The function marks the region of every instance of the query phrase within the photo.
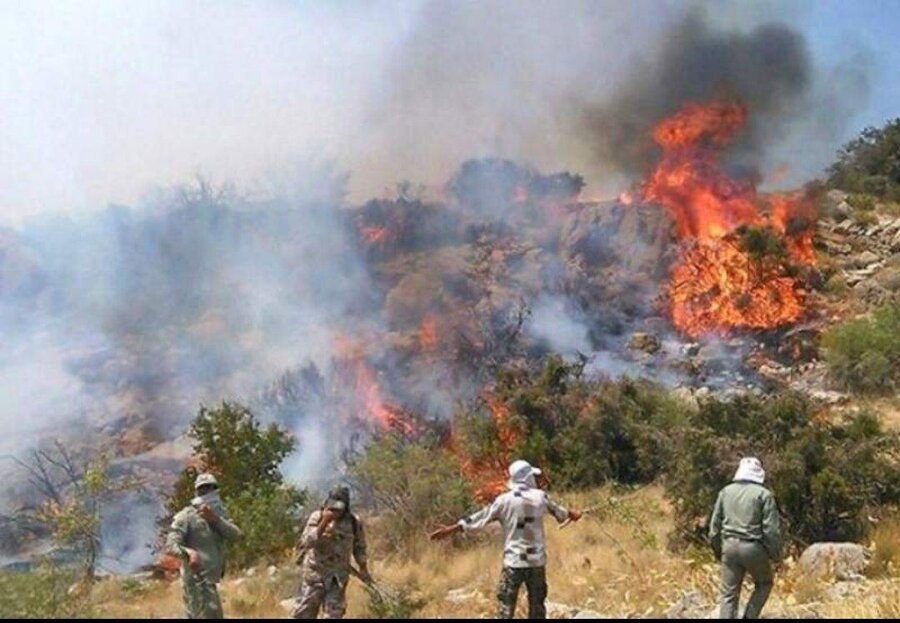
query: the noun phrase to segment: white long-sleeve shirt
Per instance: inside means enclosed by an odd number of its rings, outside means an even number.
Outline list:
[[[466,531],[481,529],[493,521],[500,521],[504,531],[504,566],[514,568],[528,568],[545,566],[546,560],[545,535],[543,525],[544,516],[549,512],[558,522],[562,522],[567,518],[569,513],[567,509],[553,502],[545,491],[522,484],[516,484],[511,490],[500,495],[490,504],[473,514],[460,520],[458,524]]]

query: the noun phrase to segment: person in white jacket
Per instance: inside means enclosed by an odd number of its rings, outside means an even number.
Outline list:
[[[509,490],[500,495],[490,504],[473,514],[460,520],[455,525],[441,526],[430,534],[431,540],[439,540],[458,532],[477,530],[494,521],[501,523],[504,533],[503,568],[497,594],[499,605],[499,618],[513,618],[520,586],[524,583],[528,592],[529,618],[546,618],[545,602],[547,591],[545,568],[547,558],[543,522],[544,516],[549,512],[558,522],[577,521],[582,513],[557,505],[536,481],[543,473],[523,460],[517,460],[509,466]]]

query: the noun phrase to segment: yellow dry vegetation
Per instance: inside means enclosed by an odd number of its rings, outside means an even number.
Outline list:
[[[650,486],[625,494],[603,489],[565,497],[563,501],[576,507],[603,506],[602,510],[560,531],[551,518],[547,524],[549,558],[547,569],[551,618],[559,618],[568,612],[568,607],[619,617],[660,617],[689,590],[707,613],[715,606],[719,570],[707,551],[676,555],[666,548],[666,537],[672,526],[671,511],[658,487]],[[432,544],[418,548],[415,559],[395,557],[371,561],[372,570],[385,587],[408,590],[412,597],[425,603],[417,616],[429,618],[493,618],[496,613],[494,594],[500,568],[501,536],[497,533],[464,545]],[[900,613],[900,582],[894,574],[893,564],[885,560],[877,576],[864,583],[835,590],[834,584],[807,579],[789,559],[778,578],[766,615],[814,615],[830,617],[897,617]],[[299,580],[294,569],[283,566],[273,577],[261,566],[252,577],[230,576],[220,586],[227,617],[287,617],[287,612],[280,603],[295,593]],[[136,590],[119,580],[108,580],[96,585],[91,599],[99,616],[114,618],[151,617],[178,617],[181,613],[180,583],[154,583]],[[348,592],[348,617],[366,617],[369,613],[369,596],[355,579]],[[900,522],[888,522],[877,530],[873,538],[877,550],[887,548],[900,532]],[[376,550],[380,531],[389,528],[373,522],[370,537]],[[518,615],[525,616],[525,599],[521,594]],[[893,558],[893,551],[884,551],[887,558]],[[428,527],[423,525],[423,541]]]

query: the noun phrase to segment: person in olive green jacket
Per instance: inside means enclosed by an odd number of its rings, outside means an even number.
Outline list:
[[[242,534],[241,530],[227,518],[226,511],[218,492],[218,484],[213,474],[205,473],[196,477],[195,490],[197,495],[188,506],[176,514],[167,537],[166,552],[182,560],[181,575],[186,618],[195,619],[225,618],[217,589],[217,585],[223,575],[225,564],[225,541],[240,538]]]
[[[772,562],[778,562],[781,558],[782,543],[778,510],[773,494],[764,486],[765,474],[760,461],[755,457],[742,458],[732,482],[720,491],[714,509],[709,528],[710,544],[722,564],[722,572],[720,618],[737,618],[741,587],[745,574],[749,573],[754,581],[754,591],[746,606],[744,618],[758,618],[767,600],[773,584]]]

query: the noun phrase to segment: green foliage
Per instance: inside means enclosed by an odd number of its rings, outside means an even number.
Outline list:
[[[426,529],[436,524],[455,521],[472,507],[472,491],[469,483],[459,475],[459,466],[454,457],[433,437],[410,440],[398,434],[389,434],[370,443],[360,455],[350,460],[349,475],[363,497],[379,514],[380,522],[389,528],[382,537],[390,551],[399,551],[415,546]]]
[[[782,237],[769,227],[755,226],[742,226],[738,231],[742,248],[757,262],[773,261],[780,262],[785,260],[788,255],[786,246]]]
[[[805,397],[788,392],[765,398],[739,396],[726,400],[708,399],[691,406],[654,382],[633,380],[587,380],[581,376],[581,366],[550,357],[541,369],[508,368],[498,375],[495,394],[510,409],[508,420],[515,423],[522,436],[512,454],[545,467],[553,483],[569,489],[583,489],[605,483],[638,485],[661,480],[674,507],[677,524],[676,542],[701,544],[710,512],[719,490],[730,481],[741,456],[759,456],[766,468],[783,516],[787,541],[802,544],[820,540],[848,540],[861,538],[867,529],[866,515],[881,506],[900,501],[900,467],[887,458],[897,436],[882,431],[876,418],[865,413],[837,424],[826,419]],[[468,445],[476,451],[488,451],[498,443],[496,438]],[[489,436],[496,430],[487,422],[470,429]]]
[[[495,392],[497,399],[510,408],[509,420],[524,433],[513,449],[515,456],[549,468],[554,482],[568,488],[584,488],[612,481],[626,484],[651,482],[661,473],[671,448],[665,433],[684,419],[686,405],[660,386],[648,381],[626,379],[622,381],[587,380],[582,377],[583,362],[567,363],[559,357],[549,357],[540,370],[506,369],[498,376]],[[488,457],[496,453],[498,441],[492,420],[468,413],[463,419],[462,438],[469,456]]]
[[[782,516],[787,540],[801,545],[823,540],[855,540],[863,536],[867,528],[866,512],[875,507],[900,501],[900,469],[887,455],[897,440],[895,435],[883,432],[874,416],[863,413],[842,423],[831,423],[817,414],[812,404],[801,396],[788,393],[764,399],[743,395],[728,401],[705,399],[685,430],[672,432],[677,451],[665,479],[667,493],[675,508],[679,541],[702,541],[709,515],[719,490],[731,480],[740,456],[759,456],[767,471],[767,482],[773,488]]]
[[[831,327],[823,336],[823,343],[826,349],[826,358],[831,376],[841,388],[865,394],[891,394],[900,387],[900,305],[893,303],[876,310],[871,317],[847,321]]]
[[[855,193],[848,195],[846,200],[849,205],[856,210],[870,212],[874,210],[876,206],[876,200],[872,195],[861,193]]]
[[[868,127],[855,139],[844,146],[838,153],[838,159],[828,170],[828,181],[831,186],[850,192],[872,194],[892,200],[900,200],[900,118],[891,121],[881,128]]]
[[[65,570],[49,564],[45,564],[28,573],[0,572],[0,618],[90,618],[91,612],[84,594],[80,591],[70,589],[80,577],[74,570]]]
[[[194,496],[194,480],[201,469],[216,474],[222,497],[231,518],[244,532],[244,537],[230,545],[230,563],[239,566],[247,566],[263,558],[275,560],[292,547],[295,540],[295,528],[306,493],[286,484],[278,467],[295,448],[295,439],[289,432],[274,424],[262,427],[250,410],[236,403],[224,402],[216,409],[201,407],[189,430],[190,437],[194,439],[193,450],[200,464],[190,466],[183,471],[167,504],[170,515],[188,505]]]

